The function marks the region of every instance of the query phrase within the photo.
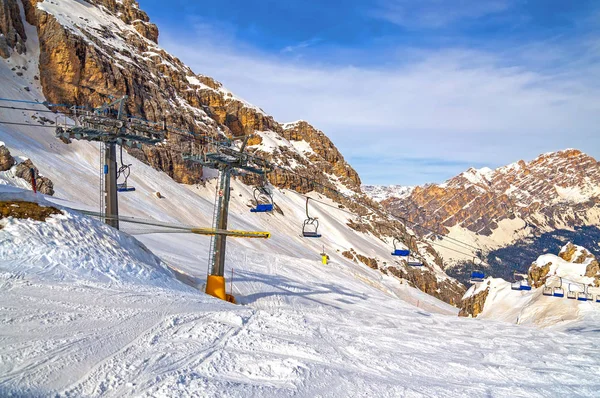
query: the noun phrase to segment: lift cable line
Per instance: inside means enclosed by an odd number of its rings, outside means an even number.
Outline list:
[[[345,198],[348,200],[352,200],[351,198],[334,189],[309,178],[301,175],[293,171],[274,164],[274,167],[288,173],[295,175],[304,180],[309,181],[340,196]],[[388,213],[389,216],[406,224],[410,224],[437,235],[439,234],[435,231],[405,218]],[[479,253],[481,249],[448,236],[444,236],[444,239],[448,240],[449,243],[462,246],[468,249],[472,248],[475,253]],[[355,214],[325,202],[312,198],[310,199],[322,205],[330,207],[350,215],[355,216]],[[8,122],[0,121],[0,123],[33,127],[56,128],[55,126],[33,125],[35,124]],[[460,251],[440,244],[430,239],[429,243],[464,255],[471,256]],[[379,210],[365,204],[361,204],[365,207],[374,211]],[[191,138],[189,134],[184,134],[186,137]],[[38,110],[30,109],[32,111],[36,111]],[[301,196],[307,197],[305,194]]]
[[[58,127],[14,122],[0,122],[6,124],[34,127],[57,128],[57,135],[65,138],[84,139],[104,143],[106,152],[104,170],[109,177],[105,184],[105,195],[106,201],[105,212],[107,222],[118,228],[118,203],[111,187],[116,187],[116,158],[114,148],[115,144],[140,147],[144,144],[152,145],[164,141],[166,134],[180,135],[191,142],[195,142],[205,147],[202,154],[183,154],[183,160],[195,162],[207,167],[220,170],[220,184],[217,191],[214,219],[214,230],[226,231],[229,195],[230,175],[237,175],[240,171],[263,176],[278,169],[318,186],[350,201],[354,200],[337,190],[312,179],[248,153],[244,152],[249,136],[226,138],[220,141],[207,135],[199,135],[190,131],[185,131],[141,118],[123,114],[123,104],[126,97],[92,110],[87,107],[0,98],[3,101],[40,105],[50,108],[65,108],[61,113],[65,119],[65,123]],[[224,271],[225,235],[213,235],[212,249],[209,256],[209,275],[222,276]],[[386,212],[388,216],[405,224],[410,224],[439,236],[436,231],[399,216]],[[481,249],[451,237],[443,236],[450,243],[469,250],[473,249],[477,255],[481,255]],[[325,202],[302,195],[308,199],[354,216],[355,214]],[[5,109],[53,113],[58,111],[10,107],[1,107]],[[429,243],[464,255],[471,256],[466,253],[440,244],[430,239]],[[120,108],[115,118],[105,115],[118,102]],[[233,148],[232,142],[239,139],[244,139],[240,151]],[[74,117],[78,124],[70,126],[66,123],[66,116]],[[360,204],[373,212],[382,211],[366,204]],[[105,170],[110,163],[114,170]],[[213,150],[206,151],[206,146]]]

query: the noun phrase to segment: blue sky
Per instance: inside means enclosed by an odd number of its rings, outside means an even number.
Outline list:
[[[440,182],[471,167],[496,167],[522,159],[530,160],[540,153],[576,147],[600,160],[600,2],[585,0],[420,0],[272,1],[228,0],[208,2],[140,0],[140,5],[160,28],[159,44],[192,67],[195,72],[212,76],[241,97],[258,106],[282,122],[304,119],[326,133],[360,174],[364,183],[409,185]]]

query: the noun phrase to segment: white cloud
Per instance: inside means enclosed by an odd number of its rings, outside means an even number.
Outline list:
[[[366,183],[382,182],[404,184],[412,184],[447,178],[463,170],[465,165],[498,166],[521,159],[530,159],[543,152],[575,147],[600,158],[600,136],[597,129],[600,124],[600,100],[598,59],[592,56],[587,58],[578,50],[579,57],[562,65],[524,66],[512,66],[540,51],[530,46],[517,52],[504,54],[501,59],[492,54],[460,49],[411,53],[409,62],[394,57],[383,67],[363,67],[299,63],[284,57],[266,55],[251,49],[205,42],[183,43],[166,37],[161,42],[167,49],[190,65],[196,72],[209,75],[224,83],[231,90],[281,121],[305,119],[327,134],[352,164],[352,158],[361,159],[355,167],[367,177]],[[545,51],[561,53],[561,47],[549,47]],[[376,168],[383,160],[387,166]],[[374,159],[371,167],[368,158]],[[429,164],[422,159],[431,159]]]
[[[441,28],[459,21],[469,19],[474,19],[503,11],[509,8],[511,2],[506,0],[456,0],[452,1],[446,0],[380,0],[377,7],[372,11],[372,16],[382,19],[395,24],[409,28]]]

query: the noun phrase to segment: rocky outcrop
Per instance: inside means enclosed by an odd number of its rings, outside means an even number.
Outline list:
[[[49,216],[61,214],[63,213],[61,211],[53,207],[42,206],[36,203],[23,201],[0,201],[0,220],[9,217],[20,219],[29,219],[39,221],[46,221]]]
[[[439,280],[434,273],[425,270],[409,268],[403,268],[393,265],[382,269],[386,273],[390,273],[397,277],[408,281],[410,285],[416,288],[452,305],[458,306],[461,301],[461,298],[465,292],[464,286],[456,281],[451,279],[443,280]]]
[[[13,50],[21,54],[25,52],[25,42],[27,38],[22,20],[20,15],[20,11],[17,0],[0,0],[0,56],[4,58],[8,58]]]
[[[0,171],[6,171],[10,169],[15,163],[15,160],[8,149],[3,145],[1,146],[0,147]]]
[[[536,262],[534,262],[529,269],[528,274],[528,280],[530,285],[536,288],[540,287],[544,285],[549,275],[550,268],[553,262],[548,262],[543,264],[539,264]]]
[[[360,186],[361,182],[357,172],[348,164],[329,138],[321,131],[316,129],[308,123],[304,121],[300,121],[283,125],[283,136],[291,141],[299,141],[303,140],[307,142],[314,153],[308,155],[309,159],[314,162],[323,162],[324,172],[337,176],[342,184],[354,190],[358,190]]]
[[[482,312],[484,308],[485,302],[489,293],[489,287],[486,288],[478,292],[468,296],[462,299],[460,308],[459,317],[476,317]]]
[[[29,159],[19,164],[15,167],[15,176],[23,179],[28,182],[32,182],[32,170],[34,172],[37,191],[43,194],[52,196],[54,193],[54,184],[50,179],[46,177],[40,176],[37,168]]]

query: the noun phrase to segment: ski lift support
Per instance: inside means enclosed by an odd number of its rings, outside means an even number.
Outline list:
[[[75,107],[70,109],[74,114],[75,126],[57,124],[55,133],[58,138],[100,142],[104,144],[104,163],[101,177],[104,181],[103,193],[101,195],[101,202],[105,203],[101,210],[105,216],[105,222],[115,228],[119,229],[118,214],[118,200],[117,193],[119,189],[117,182],[118,171],[117,166],[116,145],[140,148],[144,145],[155,145],[164,141],[166,135],[165,126],[138,119],[124,117],[124,107],[127,96],[123,97],[101,106],[92,112],[79,110]],[[114,106],[118,106],[118,111],[114,111]]]
[[[272,165],[265,160],[254,156],[245,152],[250,135],[219,141],[213,141],[208,144],[208,150],[201,154],[183,154],[183,160],[194,162],[206,167],[219,170],[219,184],[217,188],[217,194],[213,224],[214,230],[227,230],[231,176],[239,172],[253,173],[262,176],[273,170]],[[209,268],[206,287],[206,293],[220,299],[235,303],[235,299],[231,294],[226,294],[224,273],[225,271],[226,235],[216,235],[211,238],[211,244],[209,254]],[[232,141],[241,137],[242,143],[239,149],[234,146]]]

